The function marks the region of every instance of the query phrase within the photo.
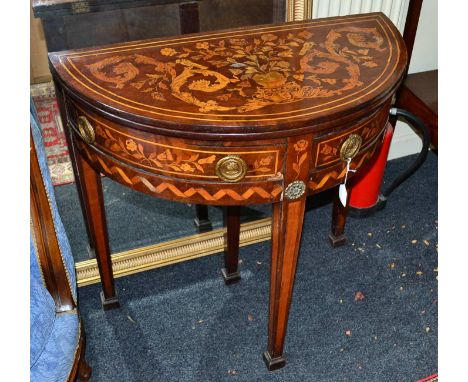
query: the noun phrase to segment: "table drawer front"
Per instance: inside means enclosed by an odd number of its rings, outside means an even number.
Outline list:
[[[94,147],[86,143],[75,134],[73,134],[74,147],[96,171],[101,173],[123,185],[142,192],[164,199],[189,203],[220,205],[246,205],[272,203],[281,200],[283,189],[283,179],[278,179],[265,182],[247,182],[231,183],[221,182],[213,183],[197,180],[162,176],[158,174],[148,172],[121,162],[99,151]]]
[[[83,109],[79,105],[73,104],[69,112],[71,124],[84,141],[111,156],[128,164],[154,173],[172,177],[217,182],[222,181],[232,183],[243,181],[262,181],[281,178],[284,166],[285,146],[284,141],[271,142],[267,145],[255,146],[241,146],[234,142],[229,142],[222,146],[217,142],[195,143],[180,139],[151,134],[119,125]]]
[[[362,151],[384,130],[388,117],[388,108],[386,105],[376,113],[369,119],[356,125],[345,131],[341,131],[337,134],[315,137],[316,153],[314,163],[314,167],[320,167],[333,165],[342,160],[345,147],[353,138],[357,139],[351,143],[358,150],[355,155]]]
[[[315,193],[320,192],[335,186],[343,182],[346,174],[346,162],[340,161],[329,166],[320,168],[312,171],[308,185],[311,193]],[[351,162],[350,167],[351,170],[359,170],[368,162],[373,158],[382,143],[383,134],[380,134],[372,143],[358,153]],[[350,172],[348,175],[349,179],[354,176],[356,172]],[[384,133],[382,129],[380,133]]]

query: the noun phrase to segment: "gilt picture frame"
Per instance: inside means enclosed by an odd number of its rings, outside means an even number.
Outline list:
[[[312,6],[313,0],[286,0],[286,21],[297,21],[310,19],[312,16]]]

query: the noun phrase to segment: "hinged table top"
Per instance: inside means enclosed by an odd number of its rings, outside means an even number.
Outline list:
[[[333,118],[389,95],[401,80],[406,64],[406,51],[399,32],[388,18],[381,13],[366,14],[222,31],[140,41],[94,48],[53,53],[49,55],[52,71],[71,92],[100,108],[114,114],[155,126],[170,125],[177,129],[189,126],[194,130],[208,126],[219,126],[225,132],[240,126],[261,126],[270,130],[287,126],[311,125],[316,121]]]

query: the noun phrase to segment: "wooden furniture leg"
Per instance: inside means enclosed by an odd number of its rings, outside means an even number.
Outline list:
[[[207,232],[212,230],[212,224],[209,218],[208,213],[208,206],[206,205],[202,205],[196,204],[195,206],[195,210],[196,216],[194,220],[194,224],[198,229],[199,233]]]
[[[224,235],[224,262],[225,266],[222,270],[222,274],[226,285],[229,285],[238,282],[241,278],[240,272],[238,271],[239,253],[240,225],[240,206],[228,206],[224,208],[223,215],[224,225],[226,228],[226,232]]]
[[[115,290],[110,250],[108,242],[108,235],[101,181],[100,174],[93,169],[86,161],[76,149],[75,156],[77,167],[80,177],[76,180],[80,182],[80,186],[83,192],[83,201],[86,209],[89,213],[87,222],[92,242],[94,243],[96,252],[96,257],[102,285],[101,299],[104,310],[116,308],[120,306]]]
[[[85,360],[86,359],[81,359],[79,363],[78,370],[78,377],[81,382],[87,382],[90,378],[92,373],[92,369],[89,366]]]
[[[329,235],[330,244],[334,248],[345,245],[347,239],[344,233],[345,226],[348,212],[349,204],[349,198],[350,192],[348,192],[348,200],[345,208],[339,199],[338,192],[338,186],[335,191],[333,202],[332,222],[331,227],[331,231]]]
[[[69,154],[71,161],[73,172],[75,180],[75,184],[80,203],[84,221],[86,222],[90,220],[88,216],[89,216],[89,211],[86,210],[86,207],[84,202],[83,191],[81,187],[79,179],[80,175],[76,163],[74,149],[72,140],[71,135],[71,131],[68,126],[65,125],[64,127],[67,146],[69,150]],[[56,97],[60,112],[61,120],[64,125],[68,119],[65,104],[66,102],[61,89],[54,83]],[[96,258],[94,244],[92,241],[90,232],[88,224],[85,224],[85,227],[88,239],[87,250],[89,258]]]
[[[86,338],[83,326],[80,319],[81,336],[78,347],[78,359],[74,362],[78,361],[76,368],[73,365],[73,369],[76,369],[76,372],[71,372],[67,381],[68,382],[75,382],[78,380],[82,382],[86,382],[90,379],[92,374],[92,370],[86,361],[85,357],[86,343]]]
[[[271,267],[268,338],[268,349],[263,355],[267,368],[271,371],[282,367],[286,364],[283,355],[283,350],[291,300],[300,245],[305,208],[306,198],[301,198],[300,200],[290,201],[285,201],[273,204],[273,213]]]

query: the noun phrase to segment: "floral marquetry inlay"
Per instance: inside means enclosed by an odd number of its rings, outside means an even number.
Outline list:
[[[306,150],[308,146],[308,142],[305,140],[300,140],[294,144],[294,149],[296,153],[296,156],[295,161],[292,166],[293,170],[296,174],[296,179],[300,174],[301,167],[305,160],[306,160],[308,155]]]
[[[132,87],[147,95],[157,102],[163,102],[169,97],[176,98],[186,103],[197,107],[199,112],[222,111],[233,111],[244,113],[263,108],[272,104],[296,102],[306,98],[327,98],[342,94],[354,88],[363,86],[360,76],[361,68],[373,68],[379,65],[374,60],[374,55],[385,50],[382,46],[384,40],[375,28],[342,27],[331,30],[323,41],[314,38],[313,32],[305,29],[284,34],[268,33],[257,35],[251,38],[230,38],[212,42],[199,42],[190,47],[162,48],[157,55],[137,53],[126,55],[117,55],[105,58],[86,66],[95,79],[112,84],[116,89]]]
[[[275,27],[259,27],[237,32],[217,33],[170,40],[157,40],[60,55],[60,63],[74,79],[91,91],[118,105],[160,116],[180,116],[180,118],[212,121],[229,120],[269,120],[282,119],[291,114],[311,113],[316,108],[322,108],[324,104],[338,104],[346,99],[359,100],[357,95],[365,96],[368,89],[388,79],[382,76],[388,71],[394,48],[389,42],[389,31],[378,15],[356,17],[350,22],[343,18],[330,21],[286,24]]]
[[[268,178],[278,176],[280,161],[280,151],[264,149],[256,151],[210,151],[201,149],[185,147],[148,141],[137,137],[130,136],[119,131],[106,124],[100,122],[89,115],[86,120],[91,121],[96,135],[96,140],[94,144],[116,157],[121,158],[157,172],[167,173],[202,178],[219,178],[218,164],[226,159],[227,155],[234,155],[243,166],[240,178]],[[228,181],[238,181],[237,177],[228,174]],[[231,166],[224,169],[224,173],[232,172]]]

